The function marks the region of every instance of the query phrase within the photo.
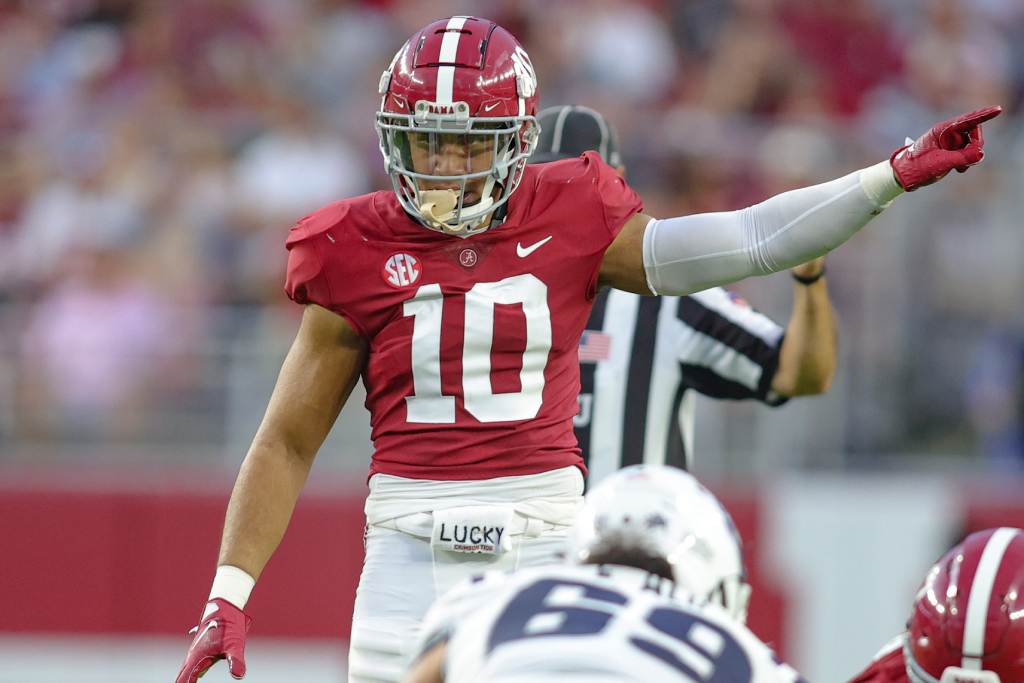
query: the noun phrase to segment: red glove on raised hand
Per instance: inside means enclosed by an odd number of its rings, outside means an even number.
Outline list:
[[[962,173],[970,166],[979,163],[984,156],[984,143],[981,124],[998,116],[1002,111],[1001,106],[991,106],[938,123],[914,142],[895,151],[890,160],[896,180],[908,192],[938,181],[954,169]]]
[[[175,683],[194,683],[218,660],[227,658],[230,674],[237,679],[243,678],[246,672],[244,656],[245,638],[253,619],[224,599],[216,598],[207,603],[201,622],[189,631],[190,635],[195,634]]]

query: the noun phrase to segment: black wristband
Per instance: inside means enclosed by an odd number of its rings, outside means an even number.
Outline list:
[[[820,280],[825,274],[826,270],[824,266],[817,274],[808,277],[804,276],[799,276],[791,271],[791,275],[795,281],[803,285],[808,286]]]

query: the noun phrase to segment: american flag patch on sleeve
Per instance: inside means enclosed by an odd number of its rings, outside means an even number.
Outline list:
[[[611,344],[611,336],[602,332],[590,330],[585,330],[582,335],[580,340],[578,352],[580,363],[594,363],[609,359]]]

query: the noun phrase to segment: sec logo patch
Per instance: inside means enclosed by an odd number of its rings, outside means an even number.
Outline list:
[[[403,253],[391,255],[384,264],[382,270],[382,275],[386,283],[395,288],[401,288],[409,286],[418,281],[422,272],[422,267],[418,259],[409,254]]]

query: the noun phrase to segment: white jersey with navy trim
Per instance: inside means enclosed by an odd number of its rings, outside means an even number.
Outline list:
[[[588,480],[591,485],[624,466],[641,463],[675,465],[689,470],[693,459],[694,393],[725,399],[756,399],[770,405],[780,405],[785,399],[771,391],[785,329],[725,289],[715,288],[684,297],[646,297],[611,289],[603,290],[597,297],[580,346],[581,386],[579,413],[574,420],[575,432],[590,474]]]
[[[419,653],[446,641],[445,683],[467,683],[558,680],[563,683],[600,681],[686,683],[795,683],[803,680],[790,666],[780,663],[771,650],[747,629],[715,605],[696,605],[674,583],[642,570],[622,566],[564,565],[523,570],[514,574],[489,574],[455,588],[433,605],[425,621]]]

